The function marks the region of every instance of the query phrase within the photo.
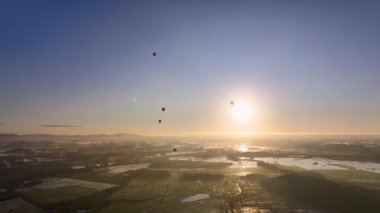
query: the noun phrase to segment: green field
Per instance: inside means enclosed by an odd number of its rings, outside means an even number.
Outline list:
[[[54,204],[63,201],[69,200],[73,200],[79,197],[92,194],[93,193],[99,191],[95,189],[86,188],[78,186],[65,186],[67,187],[62,187],[47,189],[38,189],[31,191],[22,193],[26,196],[42,204],[47,205]]]
[[[353,167],[345,167],[341,170],[325,169],[306,169],[295,166],[286,166],[275,163],[266,163],[255,161],[255,157],[260,156],[286,157],[305,156],[305,149],[288,151],[274,150],[265,150],[257,152],[239,152],[235,150],[223,148],[202,151],[199,144],[189,144],[177,149],[188,150],[181,152],[173,153],[169,144],[139,143],[134,145],[125,143],[103,145],[62,145],[61,151],[67,150],[64,160],[51,162],[47,173],[20,173],[25,169],[38,171],[43,165],[3,168],[0,179],[0,183],[14,188],[14,193],[8,193],[9,199],[17,198],[19,192],[32,205],[53,212],[76,212],[79,208],[93,212],[230,212],[284,212],[307,211],[348,212],[380,212],[380,174],[353,169]],[[114,166],[136,165],[141,163],[150,164],[148,168],[113,173],[109,172],[108,161]],[[208,194],[211,198],[185,203],[180,201],[198,194]],[[86,169],[73,170],[70,165],[86,165]],[[352,152],[338,154],[348,159]],[[317,157],[324,153],[316,153],[318,147],[312,151]],[[105,183],[112,184],[112,187],[104,187]],[[298,158],[310,159],[310,155]],[[245,161],[250,161],[249,166],[245,166]],[[56,183],[57,188],[49,188],[49,184],[54,187]],[[14,174],[18,174],[16,179],[12,179]],[[188,160],[180,160],[187,156]],[[46,189],[38,189],[45,185]]]

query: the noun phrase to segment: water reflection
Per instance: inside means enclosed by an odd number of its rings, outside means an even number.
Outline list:
[[[255,160],[273,164],[277,164],[287,166],[296,166],[305,169],[312,170],[325,169],[342,170],[346,170],[352,168],[365,171],[372,172],[380,174],[380,163],[368,162],[350,161],[336,160],[321,158],[283,158],[263,157],[259,157],[254,159]]]

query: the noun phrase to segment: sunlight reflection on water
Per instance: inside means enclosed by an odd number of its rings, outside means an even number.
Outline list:
[[[304,169],[313,170],[323,169],[340,170],[347,170],[353,168],[359,170],[367,171],[369,172],[380,173],[380,163],[369,162],[349,161],[336,160],[321,158],[283,158],[263,157],[259,157],[254,159],[255,160],[273,164],[277,164],[287,166],[296,166]]]

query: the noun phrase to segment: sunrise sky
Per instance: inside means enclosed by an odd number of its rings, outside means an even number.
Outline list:
[[[41,133],[64,134],[131,133],[150,135],[232,134],[380,134],[380,5],[379,1],[214,1],[32,1],[2,1],[0,10],[0,133]],[[164,105],[167,111],[160,111]],[[237,102],[231,106],[230,101]]]

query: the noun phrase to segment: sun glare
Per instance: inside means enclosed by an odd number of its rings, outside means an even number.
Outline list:
[[[241,144],[238,149],[239,152],[247,152],[248,151],[248,147],[246,145],[242,144]]]
[[[248,103],[243,101],[240,101],[234,104],[232,111],[233,109],[233,115],[236,120],[243,122],[247,121],[250,119],[252,112],[252,108]]]

